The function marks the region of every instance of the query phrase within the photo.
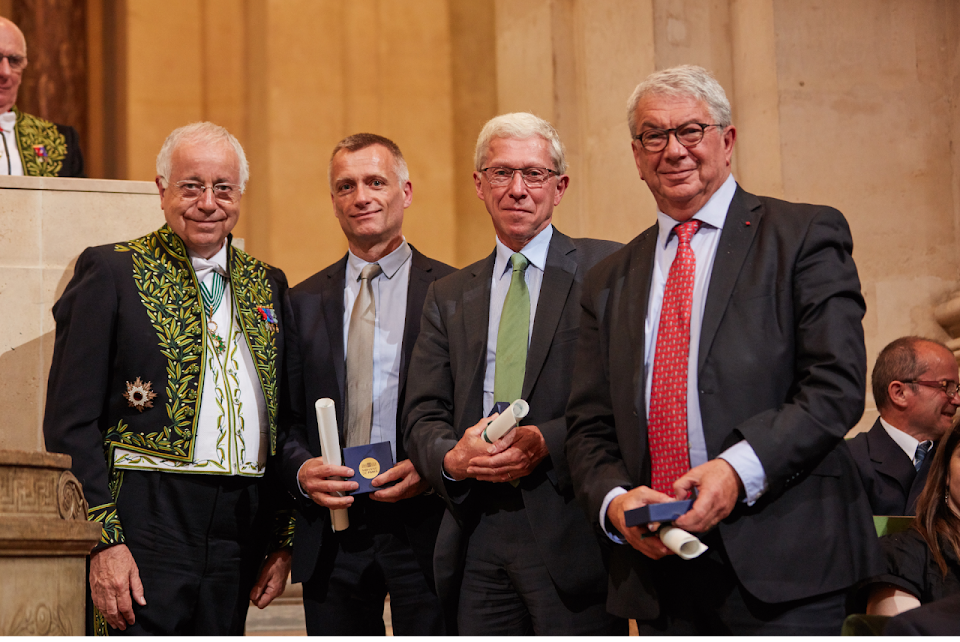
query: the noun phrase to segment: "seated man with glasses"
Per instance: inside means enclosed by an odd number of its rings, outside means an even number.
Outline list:
[[[885,347],[878,356],[872,375],[873,394],[880,416],[869,431],[857,435],[849,443],[874,515],[915,515],[917,499],[924,486],[937,443],[951,426],[960,403],[958,395],[958,365],[952,352],[941,343],[915,336],[907,336],[895,340]]]
[[[250,598],[261,608],[282,592],[290,566],[293,511],[282,510],[276,465],[279,388],[284,320],[282,313],[287,287],[283,273],[231,245],[231,237],[250,170],[241,145],[227,130],[211,123],[194,123],[171,132],[158,155],[156,179],[167,224],[158,231],[128,242],[89,248],[79,256],[73,277],[53,310],[57,330],[43,426],[47,450],[69,454],[89,505],[89,519],[102,523],[101,539],[90,556],[90,587],[94,606],[93,625],[98,634],[242,635]]]
[[[73,127],[53,123],[35,116],[19,111],[15,105],[24,70],[28,63],[26,42],[23,34],[15,24],[4,17],[0,17],[0,175],[83,177],[83,160],[77,132]]]
[[[529,113],[515,113],[498,116],[484,126],[476,144],[474,181],[478,197],[485,202],[495,233],[495,249],[488,257],[431,285],[424,306],[421,329],[411,361],[405,410],[407,420],[404,441],[409,458],[447,504],[434,554],[437,588],[448,618],[448,630],[465,635],[626,635],[627,621],[606,613],[606,576],[599,545],[584,513],[575,503],[563,444],[566,434],[565,410],[580,319],[580,287],[587,270],[620,247],[612,241],[567,237],[552,225],[552,215],[569,185],[563,147],[554,126]],[[530,412],[520,425],[492,445],[481,436],[493,411],[520,398],[529,402]]]

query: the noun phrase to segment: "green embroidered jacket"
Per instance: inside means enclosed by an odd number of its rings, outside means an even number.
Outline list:
[[[88,248],[79,256],[74,275],[53,310],[56,321],[56,335],[44,422],[47,450],[71,454],[74,474],[80,479],[90,506],[89,518],[103,524],[100,547],[124,542],[122,516],[118,514],[116,499],[122,491],[123,472],[112,468],[114,447],[181,461],[192,461],[203,378],[202,357],[207,339],[205,312],[201,304],[198,283],[182,240],[168,226],[131,242]],[[279,375],[283,350],[283,308],[287,287],[284,273],[230,246],[227,263],[234,301],[266,403],[270,434],[267,471],[276,452]],[[281,510],[275,517],[273,550],[292,544],[293,511]],[[127,403],[128,384],[138,380],[156,394],[149,407],[139,410]]]
[[[13,110],[17,117],[14,132],[25,176],[50,177],[84,177],[83,159],[79,144],[79,136],[74,128],[57,124],[20,111],[14,105]]]

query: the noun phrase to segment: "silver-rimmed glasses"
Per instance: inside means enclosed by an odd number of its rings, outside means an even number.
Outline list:
[[[480,170],[486,177],[491,186],[498,187],[508,185],[513,179],[516,172],[520,172],[522,180],[527,187],[534,188],[540,187],[553,175],[559,176],[559,172],[547,168],[539,167],[514,168],[504,167],[487,167]]]
[[[189,180],[186,180],[175,183],[179,194],[184,201],[192,201],[201,198],[204,193],[207,189],[211,190],[214,197],[217,201],[228,204],[233,204],[238,202],[242,193],[239,185],[232,184],[223,182],[208,186],[196,181]]]

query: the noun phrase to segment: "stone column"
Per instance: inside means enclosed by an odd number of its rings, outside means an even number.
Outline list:
[[[87,506],[80,483],[69,471],[72,458],[61,454],[0,450],[0,578],[0,635],[83,635],[85,630],[85,614],[86,556],[99,539],[101,527],[98,523],[87,522]]]

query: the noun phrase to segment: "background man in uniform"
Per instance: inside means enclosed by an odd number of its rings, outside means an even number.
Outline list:
[[[957,383],[960,377],[956,360],[952,352],[941,343],[914,336],[898,338],[885,347],[877,358],[872,375],[873,393],[880,416],[869,431],[856,435],[849,444],[874,515],[914,515],[917,499],[924,486],[937,442],[951,426],[960,403]]]
[[[283,591],[289,567],[293,511],[278,511],[282,490],[264,477],[268,456],[275,452],[280,359],[283,349],[280,314],[287,287],[283,273],[231,246],[229,234],[239,218],[240,200],[250,171],[241,145],[226,129],[210,123],[194,123],[171,132],[157,158],[157,182],[167,224],[158,231],[129,242],[88,248],[79,256],[74,275],[54,309],[56,337],[44,419],[46,449],[72,455],[72,470],[83,485],[91,519],[103,525],[101,540],[91,554],[90,581],[97,633],[160,634],[242,635],[249,598],[262,608]],[[263,562],[268,546],[275,551]]]
[[[347,137],[336,146],[331,157],[329,175],[332,204],[350,247],[347,255],[291,290],[287,346],[292,439],[285,450],[285,476],[291,493],[301,498],[308,493],[296,531],[292,581],[303,582],[304,605],[309,635],[384,635],[382,615],[386,592],[390,594],[393,632],[398,635],[444,634],[442,612],[433,586],[432,555],[444,504],[436,496],[423,494],[428,488],[405,453],[399,437],[410,356],[419,331],[424,298],[431,282],[454,271],[451,267],[422,255],[405,241],[402,230],[404,210],[412,204],[413,192],[406,163],[396,143],[381,136],[363,133]],[[351,469],[326,464],[321,453],[314,403],[324,397],[334,399],[344,447],[389,441],[397,465],[374,478],[374,486],[397,483],[368,495],[338,497],[337,492],[356,490],[358,483],[337,480],[354,475]],[[349,507],[349,528],[339,533],[331,530],[329,508]]]
[[[686,65],[654,73],[638,86],[629,103],[628,117],[636,166],[658,204],[658,222],[593,271],[584,283],[584,314],[569,407],[567,450],[576,491],[594,521],[619,543],[610,557],[610,611],[637,620],[641,634],[665,631],[684,634],[838,634],[844,615],[844,590],[870,573],[876,556],[876,538],[864,493],[843,437],[862,414],[866,364],[861,321],[864,309],[848,226],[840,212],[828,207],[793,204],[747,193],[731,178],[730,161],[736,136],[724,90],[705,69]],[[625,527],[625,510],[691,496],[699,492],[691,510],[676,521],[678,527],[699,534],[710,549],[696,560],[682,561],[644,526]]]
[[[27,46],[22,32],[14,23],[0,16],[0,175],[83,177],[83,160],[77,132],[73,127],[53,123],[32,115],[20,112],[15,106],[23,72],[27,65]]]
[[[424,307],[423,328],[414,353],[406,409],[408,427],[404,438],[412,461],[448,505],[436,547],[437,585],[448,615],[465,635],[580,634],[626,633],[626,622],[605,613],[604,569],[597,539],[574,502],[563,446],[566,429],[563,413],[569,390],[573,351],[579,327],[581,281],[588,268],[620,246],[610,241],[568,238],[551,225],[553,211],[569,184],[562,145],[552,125],[530,114],[518,113],[495,117],[485,125],[478,138],[474,179],[478,196],[486,205],[496,232],[496,248],[489,257],[433,284]],[[521,425],[492,446],[480,437],[495,402],[512,402],[520,397],[530,402],[530,413]]]

